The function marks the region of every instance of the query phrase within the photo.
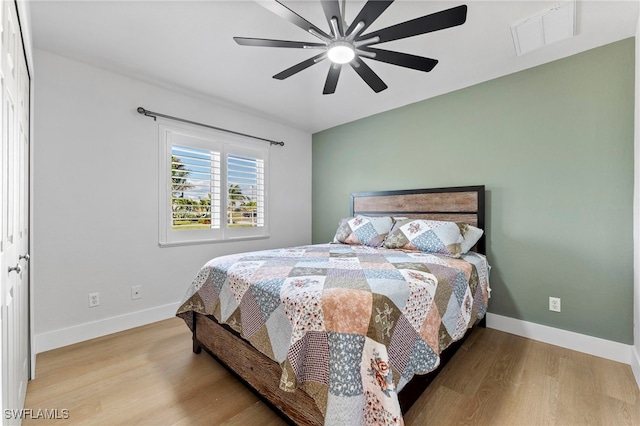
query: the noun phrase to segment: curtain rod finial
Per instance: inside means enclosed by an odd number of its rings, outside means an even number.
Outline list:
[[[137,110],[137,112],[144,115],[148,117],[151,117],[155,120],[153,121],[157,121],[157,117],[152,112],[147,110],[142,107],[138,107]]]

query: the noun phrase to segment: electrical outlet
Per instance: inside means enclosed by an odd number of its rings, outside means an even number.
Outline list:
[[[131,289],[131,298],[132,300],[136,299],[140,299],[142,296],[142,286],[140,285],[136,285],[138,286],[132,286]]]
[[[559,298],[553,297],[549,297],[549,310],[552,311],[557,312],[561,312],[561,299]]]
[[[100,297],[99,293],[92,293],[88,295],[89,299],[89,307],[92,307],[99,306],[100,302]]]

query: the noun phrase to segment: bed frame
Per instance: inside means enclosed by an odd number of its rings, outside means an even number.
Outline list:
[[[324,417],[308,394],[299,388],[294,393],[283,391],[279,388],[281,369],[279,365],[255,349],[228,326],[220,324],[211,316],[194,313],[193,319],[193,351],[198,354],[203,349],[219,361],[250,388],[259,397],[279,413],[289,424],[310,425],[323,425]],[[351,197],[351,215],[394,216],[463,222],[485,229],[485,186],[468,186],[462,187],[353,193]],[[440,371],[463,343],[464,338],[449,346],[441,355],[440,367],[427,375],[417,375],[398,394],[402,412],[406,413]],[[472,250],[485,254],[486,233]],[[477,325],[484,326],[483,320]]]

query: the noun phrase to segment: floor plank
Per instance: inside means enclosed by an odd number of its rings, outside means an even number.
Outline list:
[[[191,352],[191,335],[182,320],[174,318],[37,355],[36,379],[29,382],[25,407],[34,410],[68,410],[69,419],[24,419],[23,424],[106,425],[221,425],[227,426],[254,425],[281,426],[286,423],[205,352],[197,356]],[[406,426],[427,425],[636,425],[640,424],[640,393],[629,366],[489,329],[476,329],[439,376],[405,416]]]

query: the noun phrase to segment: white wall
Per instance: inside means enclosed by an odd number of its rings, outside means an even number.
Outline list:
[[[35,351],[39,352],[172,316],[188,285],[203,263],[213,257],[234,252],[307,244],[311,242],[311,134],[241,112],[207,102],[45,52],[35,50],[35,100],[34,163],[34,242],[33,246]],[[271,147],[270,206],[270,239],[164,248],[158,247],[158,123],[135,112],[138,106],[163,113],[263,137],[285,141],[285,147]],[[100,292],[100,307],[88,308],[88,293]],[[130,293],[132,285],[142,285],[142,299],[131,300]]]

